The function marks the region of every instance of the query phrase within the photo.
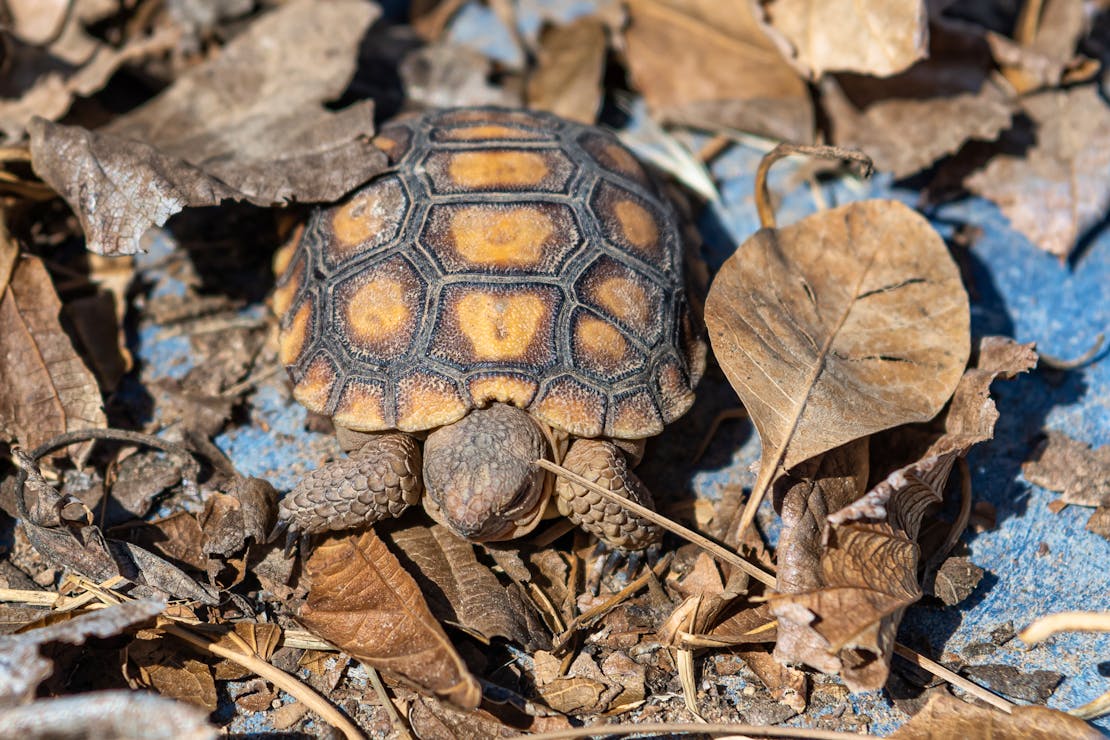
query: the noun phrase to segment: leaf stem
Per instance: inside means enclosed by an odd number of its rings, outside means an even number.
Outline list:
[[[777,161],[793,154],[805,154],[816,158],[833,160],[838,159],[857,163],[860,167],[862,177],[869,177],[873,170],[873,161],[861,151],[842,147],[821,145],[815,146],[784,143],[779,144],[762,158],[756,173],[754,188],[754,196],[761,227],[767,229],[775,228],[776,222],[767,184],[767,179],[770,168]]]

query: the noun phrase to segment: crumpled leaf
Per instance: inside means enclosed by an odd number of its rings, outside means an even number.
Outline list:
[[[565,118],[590,124],[595,122],[601,106],[603,93],[602,84],[606,53],[606,35],[604,23],[592,16],[583,16],[566,25],[545,27],[541,33],[536,66],[527,83],[527,101],[529,107],[549,111]]]
[[[717,360],[748,411],[761,437],[762,453],[757,489],[765,491],[781,465],[786,469],[837,446],[893,426],[933,418],[952,394],[969,356],[969,308],[958,270],[941,238],[921,215],[895,201],[871,200],[823,211],[782,229],[763,229],[748,239],[722,267],[711,286],[705,308],[705,320]]]
[[[779,140],[807,143],[813,140],[813,110],[806,85],[762,31],[748,2],[723,3],[718,0],[630,0],[627,4],[629,20],[625,33],[626,53],[631,78],[653,112],[663,120],[709,129],[724,128],[760,134]]]
[[[263,479],[251,477],[235,477],[227,488],[227,493],[213,491],[206,500],[204,509],[197,520],[204,533],[203,549],[205,553],[227,556],[240,552],[251,538],[256,544],[265,542],[276,518],[277,494],[273,486]]]
[[[102,407],[101,393],[95,378],[85,365],[59,321],[62,306],[46,269],[38,257],[25,256],[15,259],[10,281],[0,293],[0,376],[5,380],[0,392],[0,434],[32,449],[63,432],[105,427],[107,423]],[[79,462],[88,453],[89,444],[71,447],[71,455]]]
[[[177,30],[169,27],[157,29],[147,36],[132,36],[117,48],[88,33],[85,28],[119,11],[118,3],[102,0],[10,0],[6,4],[6,27],[4,73],[0,78],[0,140],[13,141],[20,139],[34,115],[55,120],[66,113],[76,97],[87,96],[99,90],[122,65],[165,52],[173,47],[179,35]]]
[[[331,537],[318,547],[304,566],[312,583],[307,603],[298,616],[308,629],[338,646],[345,652],[379,670],[390,673],[424,691],[434,693],[465,709],[477,707],[481,697],[480,687],[468,670],[430,611],[417,585],[372,529],[345,537]]]
[[[1061,738],[1079,740],[1103,738],[1102,733],[1081,720],[1059,711],[1037,706],[1015,706],[1009,714],[993,708],[966,703],[944,692],[936,692],[924,708],[890,736],[891,740],[942,740],[957,737],[967,740],[1057,740]]]
[[[1037,89],[1058,85],[1070,70],[1083,67],[1085,62],[1093,62],[1075,53],[1078,43],[1089,27],[1090,17],[1081,3],[1070,0],[1045,0],[1041,3],[1024,5],[1017,21],[1013,40],[992,31],[987,31],[985,37],[1004,76],[1018,94],[1025,94]],[[1038,11],[1036,18],[1027,18],[1028,13]],[[1089,64],[1092,73],[1097,70],[1098,64]]]
[[[176,645],[168,645],[161,638],[136,640],[127,648],[127,657],[137,670],[139,685],[153,689],[163,696],[202,707],[209,712],[214,712],[218,704],[212,666],[188,653],[182,653]]]
[[[503,637],[530,650],[550,646],[550,640],[536,628],[541,626],[537,616],[523,612],[525,605],[521,600],[510,600],[507,590],[488,567],[477,561],[473,545],[438,524],[433,526],[411,525],[391,531],[387,537],[410,561],[417,571],[413,576],[425,578],[436,587],[424,589],[431,610],[440,621],[453,623],[488,640],[493,637]]]
[[[1015,108],[1006,91],[992,78],[993,68],[989,51],[981,37],[964,29],[937,23],[932,26],[929,57],[897,75],[883,79],[853,75],[824,78],[821,83],[823,108],[831,119],[834,141],[837,145],[860,149],[871,157],[877,169],[890,171],[897,177],[905,177],[930,165],[939,158],[956,152],[969,140],[994,141],[1010,124]]]
[[[1110,444],[1095,449],[1061,432],[1049,430],[1046,438],[1034,452],[1031,459],[1022,464],[1022,473],[1029,482],[1055,492],[1060,492],[1062,503],[1084,506],[1110,506]]]
[[[151,619],[162,612],[166,606],[165,602],[154,600],[137,600],[119,604],[20,634],[0,636],[0,707],[31,702],[39,683],[49,677],[53,669],[52,661],[41,654],[41,648],[50,643],[59,642],[74,645],[83,644],[88,637],[105,638],[114,636],[133,626]],[[0,727],[11,728],[10,724],[0,723]]]
[[[997,203],[1014,227],[1040,248],[1065,260],[1086,232],[1100,222],[1110,204],[1110,178],[1105,177],[1110,168],[1110,110],[1094,84],[1069,89],[1043,92],[1022,99],[1022,108],[1037,125],[1036,143],[1020,156],[1000,155],[964,181],[970,190]]]
[[[918,460],[893,472],[867,493],[828,515],[829,502],[841,505],[859,483],[861,444],[848,445],[826,454],[811,477],[817,483],[803,481],[793,487],[784,500],[784,533],[779,551],[787,581],[780,580],[781,595],[772,599],[771,612],[779,618],[779,637],[774,655],[782,662],[806,664],[828,673],[839,673],[852,691],[879,689],[886,683],[896,630],[905,607],[922,596],[918,580],[920,553],[917,538],[924,515],[943,500],[943,493],[954,462],[975,444],[991,439],[998,412],[988,393],[991,382],[998,377],[1010,378],[1033,367],[1037,358],[1030,347],[1002,337],[986,337],[981,341],[977,367],[966,370],[957,387],[945,418],[945,433],[929,445]]]
[[[762,7],[772,31],[780,36],[791,51],[790,61],[804,74],[815,80],[828,71],[849,71],[881,77],[897,74],[926,55],[928,47],[927,9],[924,0],[764,0]]]
[[[30,740],[83,740],[87,738],[113,738],[117,740],[215,740],[220,733],[207,722],[207,713],[199,708],[149,693],[117,690],[93,692],[57,698],[42,699],[25,706],[0,710],[0,725],[9,736]]]
[[[340,96],[355,71],[358,43],[379,9],[358,0],[297,0],[266,15],[225,46],[219,55],[187,72],[157,98],[95,132],[36,119],[30,127],[32,163],[37,174],[66,199],[81,221],[91,250],[101,254],[128,254],[140,251],[139,239],[148,227],[162,225],[169,216],[188,206],[215,205],[225,199],[245,200],[258,205],[335,200],[384,169],[387,157],[369,142],[373,132],[372,101],[364,101],[332,113],[321,104]]]

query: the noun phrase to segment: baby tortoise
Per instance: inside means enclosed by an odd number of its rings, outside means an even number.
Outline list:
[[[294,395],[308,410],[331,417],[348,456],[310,473],[280,504],[280,526],[295,536],[358,527],[401,513],[420,498],[431,517],[472,542],[520,537],[537,526],[553,496],[559,512],[620,551],[641,551],[660,539],[660,528],[583,487],[549,475],[533,462],[543,456],[614,492],[651,507],[651,494],[628,467],[639,462],[644,441],[690,408],[707,352],[685,294],[681,232],[672,206],[632,154],[610,133],[544,113],[492,108],[437,110],[388,125],[375,141],[390,157],[391,168],[336,206],[313,214],[297,247],[279,256],[274,306],[281,319],[281,359],[294,382]]]

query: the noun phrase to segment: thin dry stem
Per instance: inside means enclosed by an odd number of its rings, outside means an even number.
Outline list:
[[[364,740],[365,736],[351,721],[314,690],[294,677],[270,664],[254,654],[245,654],[218,644],[214,639],[198,634],[178,625],[170,624],[161,627],[164,631],[204,651],[229,660],[246,668],[291,695],[317,714],[326,722],[340,730],[348,740]]]
[[[412,736],[407,725],[398,712],[396,707],[390,697],[378,671],[368,664],[363,664],[380,703],[390,720],[399,737],[412,740]]]
[[[775,229],[776,222],[767,184],[767,178],[771,166],[780,159],[797,154],[803,154],[822,159],[838,159],[856,163],[861,166],[863,177],[869,177],[874,167],[871,159],[861,152],[857,150],[840,147],[822,145],[814,146],[780,143],[762,158],[755,177],[755,203],[762,228]]]
[[[1019,639],[1029,645],[1038,643],[1057,633],[1068,631],[1097,632],[1110,632],[1110,612],[1071,611],[1053,614],[1042,617],[1036,620],[1018,634]]]
[[[1105,333],[1098,333],[1092,346],[1080,356],[1070,360],[1063,359],[1041,353],[1038,353],[1038,365],[1046,367],[1055,370],[1065,371],[1077,369],[1085,365],[1089,362],[1099,353],[1105,341]]]
[[[1110,690],[1095,699],[1081,706],[1067,711],[1067,713],[1078,718],[1090,721],[1110,713]]]
[[[894,652],[902,658],[959,688],[977,698],[1007,713],[1012,713],[1014,707],[1012,703],[988,690],[962,677],[941,665],[905,646],[900,644],[895,644]]]
[[[718,432],[723,422],[730,420],[734,420],[743,419],[748,417],[747,410],[741,406],[722,410],[716,414],[709,427],[692,459],[693,464],[697,462],[702,458]]]
[[[744,736],[774,738],[796,738],[802,740],[859,740],[861,734],[826,730],[789,727],[760,726],[744,724],[708,723],[643,723],[636,724],[602,725],[564,729],[550,732],[515,736],[509,740],[576,740],[580,738],[618,736],[638,734],[659,736],[669,734],[694,734],[718,736]]]
[[[650,509],[610,491],[560,466],[543,459],[537,459],[537,465],[570,481],[602,496],[608,500],[615,502],[640,516],[700,547],[716,558],[739,568],[750,576],[769,586],[775,587],[776,581],[774,576],[746,560],[733,551],[703,535],[681,525]]]

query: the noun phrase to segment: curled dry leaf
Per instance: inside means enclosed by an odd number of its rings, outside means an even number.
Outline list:
[[[606,34],[604,24],[594,16],[584,16],[564,26],[546,26],[541,34],[536,67],[527,84],[527,100],[529,107],[549,111],[566,118],[588,124],[594,123],[601,106],[603,90],[602,86],[606,52]]]
[[[434,693],[465,709],[477,707],[481,697],[480,687],[466,667],[429,609],[418,587],[375,532],[368,530],[359,534],[330,538],[318,547],[306,564],[306,572],[312,582],[307,603],[298,617],[311,631],[335,644],[345,652],[377,669],[390,673],[424,691]]]
[[[813,139],[813,108],[806,85],[762,31],[748,2],[723,3],[718,0],[630,0],[627,4],[629,20],[625,35],[625,51],[631,77],[654,113],[664,120],[712,129],[722,128],[745,131],[783,140],[806,143]]]
[[[30,128],[32,161],[36,173],[68,201],[81,220],[91,251],[110,255],[137,253],[142,233],[187,206],[207,206],[229,198],[269,206],[293,200],[305,202],[335,200],[384,168],[387,159],[369,140],[373,132],[372,102],[366,101],[332,113],[321,104],[342,94],[355,70],[359,40],[379,11],[374,5],[356,0],[335,0],[325,3],[297,0],[265,15],[223,48],[217,57],[184,73],[160,96],[96,132],[36,119]]]
[[[138,685],[152,689],[164,696],[201,707],[211,713],[217,708],[217,693],[212,667],[207,663],[188,654],[182,654],[177,645],[166,644],[161,638],[135,640],[127,649],[128,662],[134,666],[134,680]]]
[[[762,5],[771,29],[791,51],[790,60],[802,73],[814,79],[821,77],[826,71],[848,71],[882,77],[899,73],[926,55],[928,47],[927,9],[924,0],[765,0]]]
[[[866,471],[866,447],[859,443],[828,452],[811,473],[803,466],[798,472],[805,477],[787,492],[783,506],[784,531],[779,551],[783,567],[779,588],[784,594],[772,600],[771,610],[779,619],[779,639],[774,653],[783,662],[804,663],[829,673],[839,673],[851,690],[874,690],[885,685],[896,631],[905,607],[920,598],[918,535],[924,516],[943,500],[943,492],[956,457],[965,455],[973,445],[991,439],[998,412],[988,392],[994,378],[1010,378],[1035,366],[1036,357],[1031,348],[1001,337],[985,337],[981,342],[977,367],[966,370],[958,385],[945,418],[945,433],[923,452],[920,459],[893,472],[863,496],[859,469]]]
[[[891,740],[929,740],[958,737],[968,740],[1056,740],[1063,738],[1074,740],[1094,740],[1105,737],[1086,722],[1059,711],[1037,706],[1015,706],[1010,714],[991,708],[966,703],[944,692],[933,693],[926,707],[890,736]]]
[[[43,699],[21,707],[0,710],[0,725],[7,736],[33,740],[80,740],[97,737],[121,740],[215,740],[219,734],[207,721],[207,713],[200,708],[148,693],[117,690],[93,692],[58,698]]]
[[[88,638],[106,638],[115,636],[129,628],[152,619],[165,609],[165,603],[157,600],[137,600],[120,604],[16,635],[0,636],[0,708],[30,702],[39,683],[49,677],[53,668],[52,662],[41,654],[41,647],[57,642],[75,645],[83,644]],[[10,725],[0,723],[0,727],[10,728]]]
[[[423,590],[429,594],[429,607],[441,621],[453,623],[488,640],[493,637],[502,637],[530,649],[550,644],[538,630],[538,617],[524,612],[525,602],[510,599],[509,593],[489,568],[477,560],[473,545],[440,526],[409,525],[390,532],[388,539],[405,554],[417,571],[414,575],[431,581],[436,587]]]
[[[1044,0],[1036,4],[1026,3],[1017,21],[1013,40],[992,31],[987,31],[985,37],[1004,76],[1018,94],[1025,94],[1040,88],[1055,86],[1060,83],[1069,69],[1083,66],[1084,58],[1077,55],[1076,51],[1079,41],[1088,29],[1091,20],[1083,4],[1068,0]],[[1036,17],[1029,17],[1030,12],[1036,13]],[[1097,70],[1096,62],[1091,71]]]
[[[1035,145],[1021,156],[1000,155],[965,181],[968,189],[997,203],[1014,227],[1040,248],[1063,259],[1067,258],[1085,233],[1101,220],[1110,206],[1110,178],[1105,177],[1110,168],[1110,109],[1094,84],[1066,90],[1047,91],[1025,98],[1021,106],[1037,126]]]
[[[757,490],[767,489],[781,464],[786,470],[822,452],[889,427],[932,418],[950,397],[967,362],[970,341],[968,298],[957,269],[942,240],[923,217],[896,201],[872,200],[821,212],[783,229],[762,229],[746,241],[723,266],[710,289],[704,315],[718,362],[747,409],[761,437],[762,453]],[[727,536],[734,542],[739,533],[733,529]]]
[[[10,280],[0,293],[0,375],[5,381],[0,390],[0,430],[7,439],[13,439],[30,449],[63,432],[106,427],[100,391],[95,378],[79,356],[59,320],[62,305],[42,261],[35,257],[25,256],[14,260]],[[75,459],[82,460],[89,448],[88,444],[72,447]],[[0,242],[0,253],[6,248]]]

